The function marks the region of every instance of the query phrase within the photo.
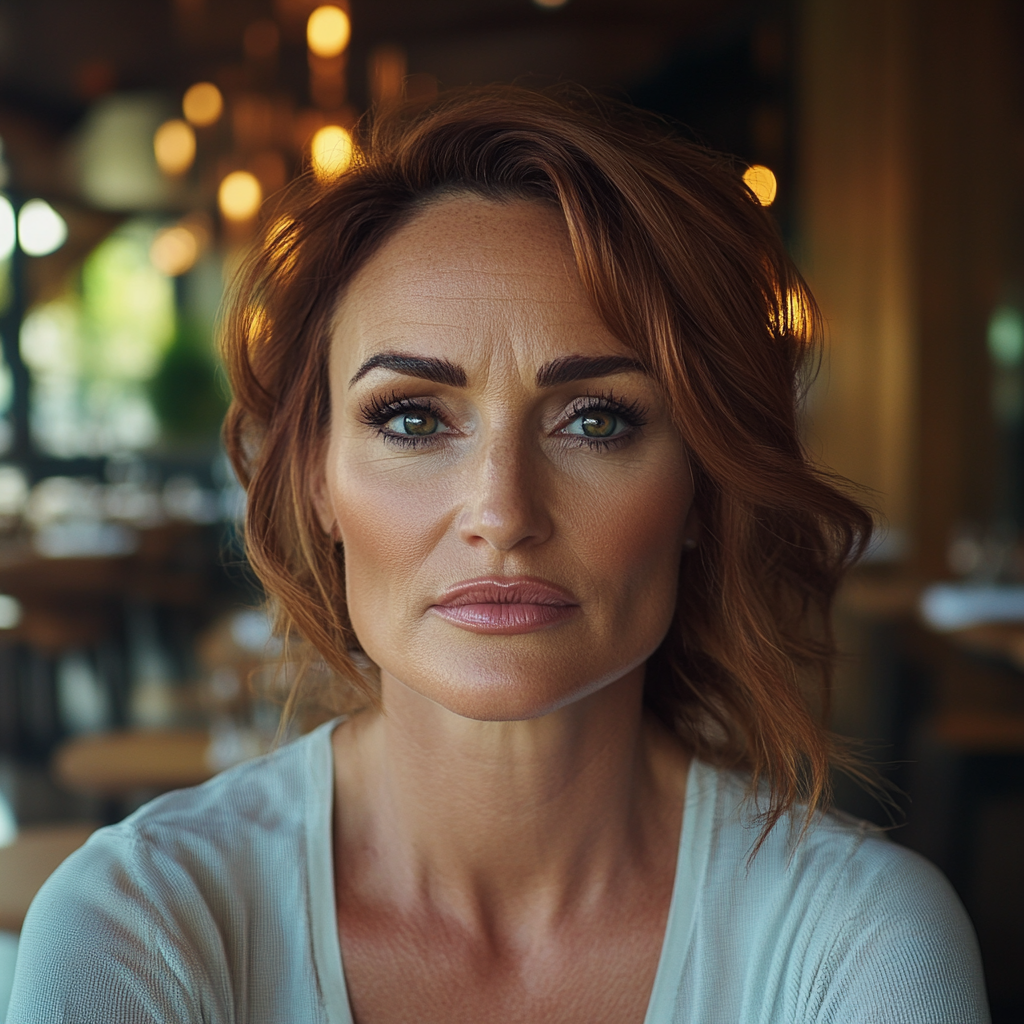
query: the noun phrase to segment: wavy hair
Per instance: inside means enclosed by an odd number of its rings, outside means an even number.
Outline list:
[[[750,772],[753,792],[767,791],[762,837],[799,801],[810,814],[829,802],[831,768],[857,771],[857,761],[826,728],[835,651],[830,608],[843,571],[862,553],[872,530],[870,513],[809,459],[799,438],[797,409],[803,383],[816,364],[816,304],[783,245],[773,219],[744,184],[735,162],[685,141],[662,122],[634,109],[576,93],[540,93],[504,86],[451,92],[427,109],[382,112],[357,127],[357,159],[342,176],[323,184],[308,176],[283,198],[238,276],[222,327],[222,351],[234,395],[223,429],[227,450],[248,496],[245,533],[248,558],[276,607],[281,628],[299,634],[335,673],[337,699],[349,707],[379,704],[379,693],[361,661],[346,605],[344,551],[319,526],[309,492],[331,413],[327,366],[331,321],[346,285],[392,232],[438,195],[465,192],[501,201],[525,199],[549,203],[564,216],[580,278],[599,316],[660,383],[688,450],[702,529],[698,549],[683,559],[674,624],[646,669],[645,700],[651,711],[701,759]]]

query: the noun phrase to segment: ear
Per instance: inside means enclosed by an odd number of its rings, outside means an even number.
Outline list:
[[[338,524],[329,495],[329,491],[326,467],[326,453],[327,445],[323,444],[313,463],[313,472],[310,479],[310,496],[317,519],[324,533],[330,536],[334,540],[338,540]]]

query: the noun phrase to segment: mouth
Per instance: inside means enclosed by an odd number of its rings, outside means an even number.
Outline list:
[[[570,593],[552,583],[538,578],[525,577],[487,577],[462,582],[451,588],[429,610],[453,625],[475,633],[510,635],[532,632],[560,624],[577,613],[580,605]]]

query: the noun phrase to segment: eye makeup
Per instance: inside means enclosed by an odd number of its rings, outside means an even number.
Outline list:
[[[571,401],[559,418],[559,426],[552,434],[574,447],[585,447],[597,451],[608,451],[630,443],[647,421],[647,413],[640,402],[620,399],[610,392],[582,395]],[[434,399],[427,397],[410,397],[393,391],[386,395],[373,395],[359,407],[360,422],[372,428],[384,443],[406,448],[415,448],[442,443],[446,436],[456,432],[449,420],[450,416]]]
[[[576,446],[604,452],[631,442],[647,421],[646,409],[637,401],[626,401],[618,399],[611,391],[598,394],[584,395],[573,400],[562,419],[563,425],[557,433]],[[571,429],[578,421],[579,429]]]
[[[392,391],[391,396],[374,395],[364,404],[360,406],[359,417],[362,422],[373,429],[385,443],[407,448],[414,448],[438,442],[439,436],[452,432],[441,407],[432,399],[423,397],[409,398]],[[399,419],[403,420],[407,429],[403,431],[394,429],[390,424]]]

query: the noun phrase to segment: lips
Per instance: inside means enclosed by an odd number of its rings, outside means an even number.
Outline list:
[[[580,609],[577,601],[565,590],[547,581],[532,577],[488,577],[463,582],[448,590],[429,610],[456,626],[477,633],[511,635],[531,632],[560,624],[573,616]]]

